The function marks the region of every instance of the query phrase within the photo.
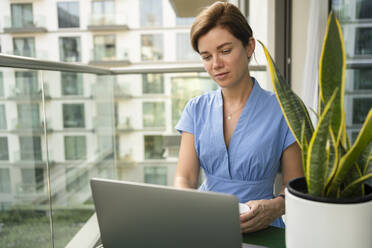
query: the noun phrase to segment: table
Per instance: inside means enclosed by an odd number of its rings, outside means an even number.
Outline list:
[[[285,248],[285,229],[270,226],[270,227],[267,228],[253,233],[244,234],[243,237],[243,242],[245,243],[264,246],[270,248]],[[101,241],[99,240],[94,247],[101,247]]]
[[[285,248],[285,229],[270,226],[270,227],[267,228],[253,233],[244,234],[243,237],[243,242],[246,243],[250,244],[259,245],[271,248]]]

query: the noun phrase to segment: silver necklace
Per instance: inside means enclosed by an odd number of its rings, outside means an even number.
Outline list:
[[[233,115],[239,111],[240,109],[241,111],[241,109],[244,105],[244,104],[241,106],[236,110],[232,112],[228,113],[227,112],[227,117],[225,117],[229,120],[233,119],[232,118],[232,114]]]

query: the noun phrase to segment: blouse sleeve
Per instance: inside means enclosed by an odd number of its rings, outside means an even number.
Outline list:
[[[284,151],[284,150],[295,142],[296,142],[296,140],[287,124],[285,120],[283,121],[285,122],[284,129],[284,133],[283,131],[284,137],[284,141],[282,151]]]
[[[183,131],[193,134],[194,134],[194,112],[194,108],[193,99],[191,99],[186,105],[180,119],[175,127],[176,130],[182,134]]]

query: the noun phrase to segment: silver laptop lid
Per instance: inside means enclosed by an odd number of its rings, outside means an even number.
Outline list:
[[[91,188],[101,234],[101,239],[105,248],[128,247],[132,248],[139,247],[176,247],[180,248],[201,247],[241,247],[242,238],[240,232],[240,226],[238,200],[235,196],[216,193],[199,192],[195,190],[183,190],[162,186],[152,185],[105,179],[91,179]]]

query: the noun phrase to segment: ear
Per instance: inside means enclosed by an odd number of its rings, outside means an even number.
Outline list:
[[[251,57],[255,49],[255,40],[252,36],[249,40],[249,42],[247,46],[245,47],[247,56],[248,58],[252,58]]]

